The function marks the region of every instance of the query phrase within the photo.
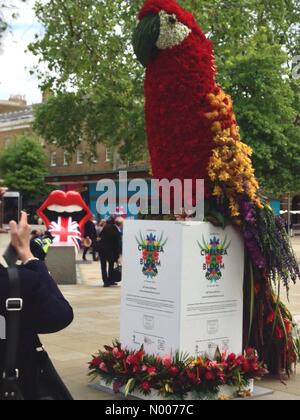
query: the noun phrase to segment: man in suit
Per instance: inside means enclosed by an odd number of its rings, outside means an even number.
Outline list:
[[[93,261],[97,261],[96,249],[97,237],[97,232],[96,227],[94,222],[94,218],[93,218],[87,222],[85,226],[84,233],[84,239],[86,240],[90,240],[91,242],[92,251],[93,255]],[[83,260],[86,261],[86,257],[90,247],[85,246],[84,249],[83,256]]]
[[[27,222],[27,216],[23,211],[19,225],[15,222],[10,222],[11,234],[11,242],[17,253],[22,263],[19,269],[19,273],[21,282],[21,297],[23,300],[23,308],[21,314],[21,334],[18,355],[18,367],[20,374],[20,384],[23,395],[26,400],[33,400],[37,399],[38,392],[36,380],[36,374],[37,370],[36,361],[36,349],[39,345],[38,334],[48,334],[60,331],[68,326],[73,321],[73,313],[72,309],[59,290],[43,262],[34,257],[30,249],[30,229]],[[7,270],[0,265],[0,316],[2,320],[7,317],[6,304],[10,291],[9,279]],[[5,341],[0,339],[0,386],[4,367]]]
[[[113,277],[114,267],[115,263],[119,260],[120,256],[121,244],[121,235],[120,231],[116,225],[115,217],[111,217],[107,222],[107,223],[100,235],[99,250],[101,265],[102,276],[104,287],[109,287],[115,285],[113,281]]]

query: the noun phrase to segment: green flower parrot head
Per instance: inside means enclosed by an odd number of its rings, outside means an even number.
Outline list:
[[[179,45],[193,33],[199,36],[203,39],[206,39],[205,36],[198,25],[192,14],[181,8],[175,0],[146,0],[139,14],[139,24],[134,32],[133,41],[134,51],[138,59],[145,68],[150,60],[156,57],[160,51],[173,48]]]

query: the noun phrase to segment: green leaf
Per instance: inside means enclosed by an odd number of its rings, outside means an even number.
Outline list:
[[[131,378],[127,383],[125,387],[125,396],[127,397],[134,389],[136,385],[136,382],[134,378]]]

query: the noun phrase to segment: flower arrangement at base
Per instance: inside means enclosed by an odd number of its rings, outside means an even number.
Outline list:
[[[217,399],[221,386],[228,385],[238,391],[245,388],[251,379],[261,379],[267,372],[259,362],[257,352],[252,349],[247,349],[244,355],[236,356],[235,354],[225,355],[218,352],[214,361],[206,357],[191,357],[190,355],[177,353],[173,356],[168,355],[164,357],[149,355],[145,353],[143,348],[137,351],[132,351],[123,348],[117,340],[112,346],[105,346],[104,350],[98,353],[89,364],[89,376],[95,378],[99,377],[108,385],[112,385],[115,393],[119,393],[123,387],[127,396],[135,391],[145,396],[150,395],[153,390],[166,399],[184,400],[190,393],[197,399]]]

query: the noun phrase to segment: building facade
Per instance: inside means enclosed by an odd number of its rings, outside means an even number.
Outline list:
[[[140,162],[132,164],[126,164],[121,160],[117,151],[100,144],[97,147],[96,153],[92,157],[88,150],[88,148],[84,142],[75,150],[72,156],[60,148],[54,145],[48,145],[41,139],[42,144],[48,157],[48,162],[47,166],[48,172],[45,182],[53,187],[53,189],[60,189],[66,192],[73,190],[80,192],[87,203],[97,218],[96,203],[99,196],[96,186],[99,180],[108,179],[113,179],[118,183],[119,171],[127,171],[129,180],[133,178],[139,178],[146,179],[150,178],[149,173],[149,165],[145,162]],[[27,106],[26,101],[21,97],[14,97],[7,101],[0,101],[0,153],[18,136],[32,133],[32,127],[34,120],[34,111],[32,106]]]

